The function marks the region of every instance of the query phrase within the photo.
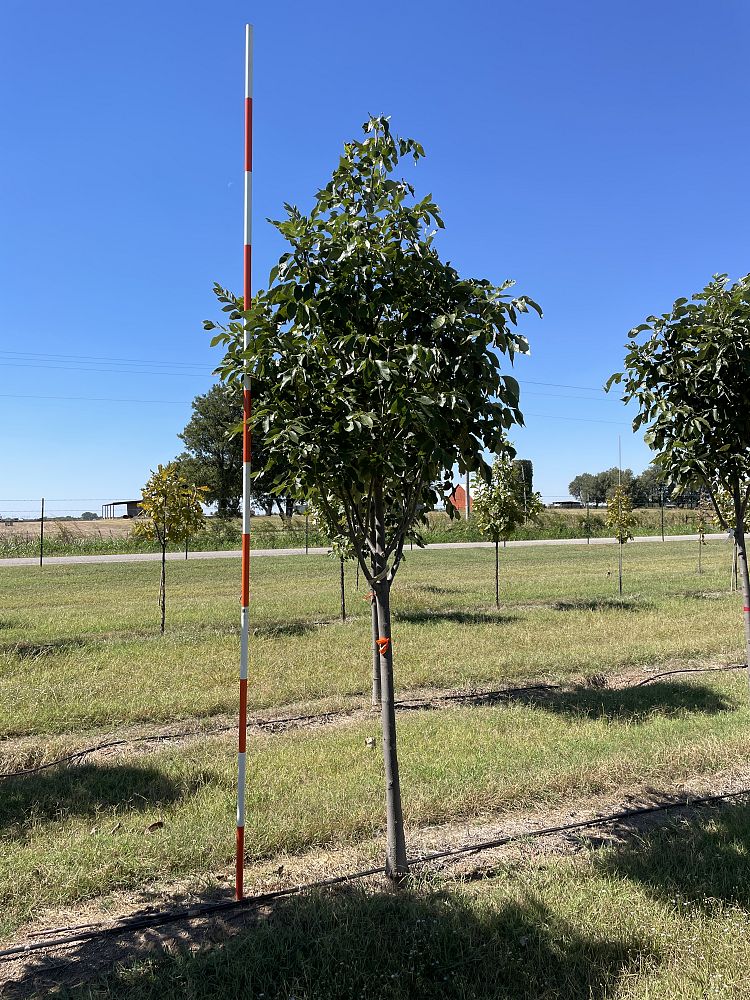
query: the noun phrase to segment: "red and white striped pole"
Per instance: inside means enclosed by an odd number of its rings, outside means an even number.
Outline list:
[[[249,620],[250,539],[251,401],[249,366],[246,359],[243,383],[243,511],[241,577],[241,630],[238,759],[235,896],[239,900],[243,899],[245,804],[246,767],[247,697]],[[245,310],[250,307],[251,299],[252,137],[253,27],[246,24],[245,80],[244,248],[243,267],[243,293]],[[245,351],[250,347],[249,334],[245,328],[244,339]]]

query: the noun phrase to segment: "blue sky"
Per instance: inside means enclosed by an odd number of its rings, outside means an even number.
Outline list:
[[[395,131],[420,139],[428,153],[412,176],[420,192],[433,192],[447,222],[441,250],[463,273],[498,281],[508,277],[542,304],[546,318],[525,324],[533,355],[517,364],[528,427],[514,435],[520,454],[533,460],[537,487],[549,498],[564,495],[574,474],[616,464],[619,434],[624,464],[639,470],[649,462],[648,450],[631,432],[623,404],[598,389],[621,362],[628,328],[702,286],[715,271],[738,276],[750,270],[747,111],[750,93],[746,54],[750,9],[740,0],[713,5],[682,0],[630,0],[629,4],[449,2],[305,3],[189,2],[4,0],[0,17],[1,136],[0,275],[0,513],[8,514],[45,494],[54,510],[73,511],[137,493],[152,467],[176,455],[193,396],[209,387],[216,356],[200,323],[215,314],[212,281],[241,290],[243,24],[255,24],[254,281],[261,285],[282,246],[264,219],[278,214],[284,200],[305,206],[335,164],[340,146],[371,112],[390,114]]]

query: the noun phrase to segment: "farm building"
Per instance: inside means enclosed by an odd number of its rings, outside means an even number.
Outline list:
[[[142,513],[141,503],[140,498],[136,500],[129,500],[115,501],[102,505],[102,518],[114,518],[118,517],[129,518],[134,518],[138,516]],[[120,510],[124,507],[124,511]]]

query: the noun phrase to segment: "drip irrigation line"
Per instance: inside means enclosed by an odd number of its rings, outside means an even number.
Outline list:
[[[106,937],[114,937],[141,930],[151,929],[183,920],[190,920],[262,905],[283,898],[356,881],[384,873],[384,866],[379,866],[235,900],[227,900],[153,913],[148,916],[128,919],[114,926],[104,926],[100,924],[76,925],[36,933],[38,937],[47,936],[47,940],[38,940],[0,950],[0,962],[33,952]],[[531,830],[469,845],[432,853],[411,860],[410,865],[419,865],[454,857],[466,856],[528,840],[600,826],[645,815],[660,813],[675,809],[701,807],[750,794],[750,787],[739,790],[694,798],[685,798],[643,807],[620,811],[586,820]],[[59,932],[64,935],[55,939],[54,934]],[[65,933],[77,930],[81,933]]]
[[[152,742],[156,743],[192,737],[209,737],[236,730],[236,723],[206,729],[197,729],[168,733],[137,736],[105,742],[72,752],[31,768],[7,772],[0,772],[0,781],[31,775],[59,765],[72,762],[94,753],[123,746]],[[461,692],[438,695],[428,698],[403,699],[396,702],[396,708],[405,708],[447,701],[498,700],[527,692],[560,690],[563,685],[542,683],[487,691]],[[250,719],[247,724],[247,729],[265,729],[297,723],[310,724],[329,719],[344,718],[355,713],[357,708],[348,710],[270,719]],[[620,691],[632,690],[649,684],[663,677],[684,673],[719,672],[746,669],[746,663],[718,667],[686,668],[667,671],[652,675],[637,683],[609,690]]]
[[[59,757],[32,768],[8,772],[0,772],[0,780],[9,779],[20,776],[27,776],[51,768],[60,764],[72,762],[90,754],[113,748],[148,742],[163,742],[195,736],[212,736],[237,729],[236,723],[208,729],[198,729],[169,733],[146,735],[109,741],[88,747]],[[327,712],[316,715],[305,715],[268,720],[258,719],[248,721],[247,728],[263,729],[298,722],[313,722],[332,717],[340,717],[348,713]]]
[[[716,667],[694,668],[686,668],[676,669],[659,673],[648,677],[632,686],[634,688],[638,688],[646,685],[658,679],[677,674],[681,674],[707,672],[720,672],[747,669],[748,664],[735,664]]]
[[[480,843],[428,854],[411,862],[413,864],[431,862],[457,856],[464,856],[507,845],[524,840],[598,826],[636,817],[686,807],[700,807],[717,802],[750,794],[750,788],[745,788],[740,790],[700,797],[679,799],[654,805],[619,811],[589,820],[583,820],[540,829],[535,829],[519,834],[509,835]]]

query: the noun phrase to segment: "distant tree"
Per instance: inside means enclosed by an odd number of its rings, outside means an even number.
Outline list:
[[[489,481],[476,480],[474,486],[474,516],[480,530],[495,542],[495,591],[496,607],[500,608],[499,593],[499,542],[505,539],[526,520],[537,521],[544,507],[539,493],[526,494],[525,482],[507,453],[499,454],[494,460]]]
[[[570,495],[584,503],[596,503],[596,489],[595,476],[589,473],[584,473],[575,477],[570,483],[568,487]]]
[[[188,481],[204,487],[206,502],[216,505],[218,517],[239,517],[242,493],[242,441],[236,430],[242,419],[242,396],[239,387],[216,384],[205,394],[196,396],[192,403],[192,417],[179,436],[186,446],[186,450],[175,460],[180,472]]]
[[[633,539],[632,530],[634,520],[632,509],[632,503],[627,489],[621,485],[617,485],[611,493],[607,501],[607,527],[614,533],[618,546],[618,570],[619,592],[621,597],[623,592],[622,547],[629,540]]]
[[[657,454],[656,461],[676,488],[694,489],[697,482],[705,489],[724,528],[735,536],[742,589],[748,676],[750,680],[750,589],[745,538],[745,524],[750,492],[750,274],[731,285],[726,274],[717,275],[690,300],[679,297],[670,311],[660,316],[653,315],[630,332],[624,372],[613,375],[607,385],[622,384],[624,402],[636,401],[641,409],[633,422],[633,429],[647,428],[645,439]],[[722,490],[731,498],[731,510],[722,509],[719,499]]]
[[[513,459],[513,466],[514,474],[528,496],[532,495],[533,489],[533,465],[530,459]]]
[[[633,479],[631,490],[631,496],[634,506],[639,507],[661,502],[662,498],[666,499],[670,492],[669,488],[665,480],[663,470],[652,463]]]
[[[96,520],[100,519],[100,516],[94,512],[86,511],[81,514],[80,520],[89,521]]]
[[[165,631],[166,602],[166,550],[170,543],[183,543],[205,525],[202,504],[206,492],[203,488],[194,486],[181,474],[175,462],[165,466],[159,465],[143,488],[140,505],[143,513],[133,522],[132,532],[134,536],[157,541],[161,551],[161,571],[159,597],[161,616],[161,634]]]
[[[187,449],[175,460],[181,472],[189,481],[206,487],[206,502],[217,505],[217,516],[223,518],[238,517],[241,509],[243,456],[241,435],[238,431],[242,420],[242,391],[239,385],[218,383],[205,394],[196,396],[192,403],[193,415],[180,436]],[[271,516],[275,505],[282,517],[291,516],[294,511],[293,502],[287,498],[277,498],[272,491],[273,484],[264,471],[266,463],[263,436],[257,426],[253,433],[251,502],[262,508],[267,515]]]
[[[444,225],[430,195],[417,201],[410,182],[391,176],[401,158],[424,156],[420,143],[392,135],[387,119],[379,116],[364,124],[364,138],[347,142],[330,182],[318,192],[309,215],[286,205],[286,218],[274,224],[289,246],[271,273],[268,291],[259,292],[250,308],[222,288],[216,291],[230,321],[213,340],[227,347],[222,373],[239,380],[247,363],[256,393],[255,413],[268,445],[268,471],[274,478],[274,493],[306,500],[315,494],[326,504],[330,495],[344,509],[347,532],[364,575],[374,593],[378,615],[387,834],[386,874],[397,881],[408,872],[397,759],[390,593],[412,526],[452,490],[451,469],[474,471],[484,467],[484,449],[495,450],[506,429],[520,420],[518,384],[500,372],[500,356],[527,350],[526,340],[513,329],[520,314],[537,307],[527,298],[507,295],[508,286],[460,277],[452,265],[441,260],[434,243],[433,227]],[[246,334],[252,346],[246,353],[241,345]]]
[[[710,499],[706,493],[702,492],[699,499],[697,510],[698,554],[698,573],[702,574],[702,547],[707,544],[705,536],[717,516]]]

